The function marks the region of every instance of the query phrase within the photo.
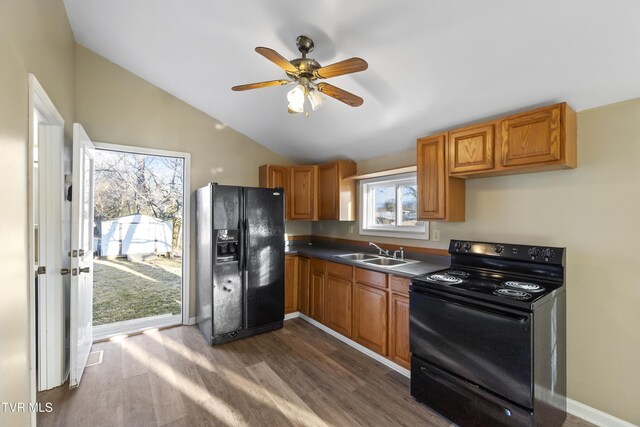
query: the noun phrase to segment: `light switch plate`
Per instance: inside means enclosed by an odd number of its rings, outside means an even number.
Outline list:
[[[440,230],[434,229],[432,232],[432,239],[435,243],[436,242],[440,241]]]

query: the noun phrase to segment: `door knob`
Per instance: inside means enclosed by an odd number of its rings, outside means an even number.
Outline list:
[[[70,273],[70,270],[66,268],[62,268],[60,271],[61,276],[62,275],[66,275]]]
[[[80,268],[79,271],[81,273],[89,273],[90,271],[90,267],[83,267],[85,268]]]

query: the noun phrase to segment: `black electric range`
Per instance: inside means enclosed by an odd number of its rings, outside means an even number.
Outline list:
[[[561,425],[566,416],[565,341],[565,248],[453,240],[450,244],[451,266],[447,269],[413,278],[410,290],[410,338],[412,357],[411,393],[414,397],[460,425],[505,425],[510,426]]]

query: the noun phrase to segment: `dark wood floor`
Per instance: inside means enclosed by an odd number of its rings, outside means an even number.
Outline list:
[[[95,344],[92,351],[104,350],[103,364],[86,367],[80,387],[71,391],[65,386],[38,394],[38,401],[53,403],[54,412],[39,415],[38,426],[284,426],[298,425],[321,426],[327,425],[344,426],[449,426],[448,422],[424,406],[414,401],[409,393],[409,380],[300,319],[288,320],[281,330],[216,347],[209,347],[195,327],[180,327],[147,333],[115,341]],[[590,424],[571,416],[565,425],[586,427]]]

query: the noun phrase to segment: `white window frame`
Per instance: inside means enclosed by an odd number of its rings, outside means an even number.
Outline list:
[[[416,226],[388,225],[381,225],[371,224],[372,220],[373,200],[370,196],[369,189],[374,184],[377,186],[387,184],[399,185],[416,182],[417,178],[415,172],[372,178],[359,181],[359,234],[376,236],[429,240],[429,223],[426,221],[419,221]]]

